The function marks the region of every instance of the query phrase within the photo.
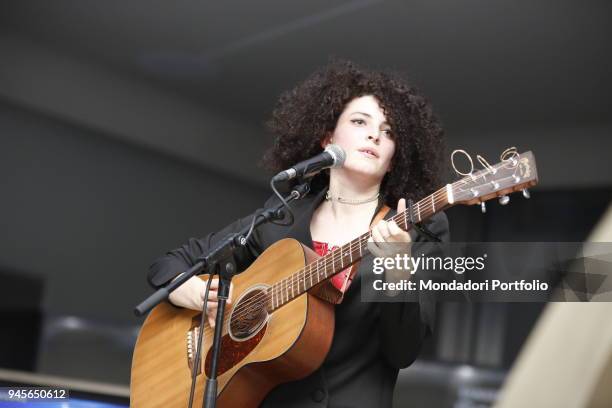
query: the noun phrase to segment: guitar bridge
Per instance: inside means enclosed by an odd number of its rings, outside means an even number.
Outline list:
[[[192,321],[191,328],[187,331],[186,336],[186,346],[188,365],[191,373],[193,372],[193,368],[195,361],[197,350],[199,343],[199,328],[200,318],[196,316]],[[200,355],[200,363],[196,375],[200,375],[203,371],[203,361],[205,356]]]

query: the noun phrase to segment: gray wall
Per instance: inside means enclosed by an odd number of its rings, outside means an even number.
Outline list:
[[[3,190],[0,205],[0,267],[43,276],[46,282],[44,306],[48,314],[73,314],[122,322],[134,322],[132,306],[149,292],[144,279],[150,261],[193,236],[199,236],[257,208],[267,196],[266,189],[158,153],[122,143],[90,130],[76,127],[3,103],[0,107],[0,181]]]

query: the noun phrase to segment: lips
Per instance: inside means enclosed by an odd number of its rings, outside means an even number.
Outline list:
[[[378,158],[379,156],[377,151],[373,149],[369,148],[362,148],[358,150],[358,151],[365,154],[367,156],[375,158]]]

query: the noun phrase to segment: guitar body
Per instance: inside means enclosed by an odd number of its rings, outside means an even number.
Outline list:
[[[268,314],[262,302],[255,302],[262,297],[260,290],[288,277],[318,257],[312,250],[293,239],[284,239],[271,246],[245,271],[234,278],[233,302],[227,306],[218,371],[217,406],[221,408],[236,407],[244,408],[257,407],[269,392],[279,384],[306,377],[321,365],[331,345],[334,327],[334,306],[307,292]],[[187,407],[191,382],[192,365],[195,355],[196,334],[200,323],[201,312],[175,307],[168,303],[161,303],[149,314],[139,334],[132,361],[130,393],[132,407]],[[206,379],[209,375],[213,332],[206,321],[200,368],[197,378],[194,407],[201,407]],[[238,319],[231,313],[235,311],[251,311],[246,318]]]

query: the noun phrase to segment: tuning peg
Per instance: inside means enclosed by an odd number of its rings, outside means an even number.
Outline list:
[[[522,191],[524,198],[529,199],[530,197],[530,193],[528,189],[523,189]]]
[[[499,198],[499,203],[502,205],[507,205],[509,203],[510,199],[511,198],[507,195],[504,195]]]
[[[486,213],[486,204],[485,202],[481,202],[481,211],[483,214]]]

